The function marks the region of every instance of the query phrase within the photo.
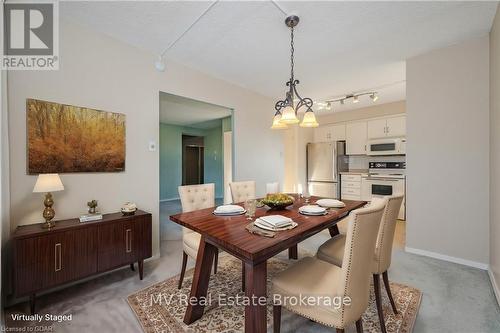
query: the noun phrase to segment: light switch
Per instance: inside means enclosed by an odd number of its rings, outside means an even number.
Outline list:
[[[156,142],[154,140],[150,140],[152,141],[149,141],[149,151],[153,152],[156,151]]]

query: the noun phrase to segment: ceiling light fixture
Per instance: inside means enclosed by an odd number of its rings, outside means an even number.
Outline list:
[[[358,96],[353,96],[352,99],[353,97],[353,101],[351,102],[355,103],[358,103],[359,101]]]
[[[157,71],[161,72],[165,71],[165,67],[166,67],[163,57],[160,55],[155,63],[155,67]]]
[[[331,105],[332,105],[337,102],[341,105],[344,105],[346,100],[348,100],[352,99],[352,103],[359,103],[360,100],[359,97],[367,95],[369,95],[369,96],[373,102],[376,102],[379,98],[378,93],[375,91],[368,91],[370,92],[354,93],[345,95],[335,99],[325,101]]]
[[[289,89],[284,100],[276,101],[275,108],[276,112],[273,121],[272,129],[280,129],[285,128],[289,124],[296,124],[300,122],[300,127],[315,127],[319,126],[314,113],[312,109],[313,105],[312,99],[307,97],[303,98],[298,94],[296,86],[300,82],[294,76],[294,28],[299,22],[299,17],[295,15],[290,15],[285,20],[285,24],[291,29],[291,43],[290,41],[291,51],[290,63],[291,65],[291,75],[289,81],[285,83]],[[299,111],[304,106],[306,110],[302,121],[301,123],[297,116]],[[285,127],[280,126],[283,123]],[[295,105],[295,100],[297,101]]]
[[[376,102],[378,99],[379,98],[377,94],[373,93],[370,95],[370,99],[371,98],[373,102]]]

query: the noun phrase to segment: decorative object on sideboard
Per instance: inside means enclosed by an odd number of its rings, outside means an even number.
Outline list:
[[[51,192],[61,191],[65,189],[60,178],[58,174],[39,174],[33,190],[34,193],[41,193],[45,192],[45,198],[44,202],[45,208],[43,211],[43,216],[46,222],[41,226],[48,229],[52,228],[55,224],[52,220],[55,216],[55,211],[52,207],[54,203],[53,197]]]
[[[121,211],[124,216],[130,215],[134,215],[137,209],[137,207],[135,203],[130,202],[126,202],[121,208]]]
[[[93,172],[114,172],[125,171],[125,114],[101,111],[84,107],[80,107],[33,99],[26,99],[28,157],[27,170],[29,174],[48,173]]]
[[[98,205],[98,201],[94,199],[88,202],[87,203],[88,209],[88,213],[90,214],[94,214],[96,213],[96,209]]]
[[[319,126],[312,109],[313,105],[313,99],[306,97],[302,98],[298,93],[296,87],[300,80],[294,78],[294,28],[299,22],[299,17],[295,15],[291,15],[286,18],[285,23],[290,29],[291,33],[291,40],[290,44],[291,50],[290,64],[291,70],[291,75],[289,81],[285,83],[289,89],[284,100],[276,101],[275,108],[276,112],[275,113],[271,129],[285,129],[290,125],[300,123],[300,127],[315,127]],[[305,107],[305,113],[301,123],[297,116],[299,110],[303,107]]]

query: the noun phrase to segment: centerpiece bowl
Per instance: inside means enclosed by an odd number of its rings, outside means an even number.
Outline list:
[[[294,203],[294,198],[289,195],[282,193],[277,193],[273,194],[269,194],[263,199],[261,201],[263,204],[274,210],[282,210],[291,205]]]

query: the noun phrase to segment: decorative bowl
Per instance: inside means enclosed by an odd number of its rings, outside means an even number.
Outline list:
[[[282,210],[291,205],[294,203],[294,198],[286,194],[282,193],[278,193],[276,194],[268,194],[265,198],[261,200],[262,203],[272,209],[277,210]]]
[[[122,214],[125,216],[135,215],[135,213],[137,209],[133,210],[127,210],[121,209]]]

